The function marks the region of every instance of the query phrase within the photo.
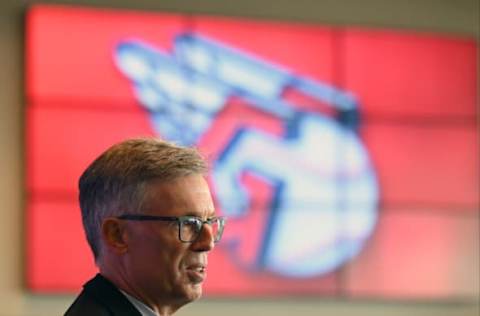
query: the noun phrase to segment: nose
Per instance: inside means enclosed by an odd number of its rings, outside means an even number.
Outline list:
[[[215,246],[213,229],[212,229],[211,225],[204,223],[198,237],[191,245],[192,250],[197,251],[212,251]]]

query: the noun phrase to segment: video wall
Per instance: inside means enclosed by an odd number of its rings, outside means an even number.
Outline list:
[[[26,282],[29,290],[40,293],[76,293],[96,271],[81,225],[77,185],[78,178],[89,163],[109,146],[130,137],[152,136],[199,148],[212,165],[209,180],[218,213],[229,218],[223,240],[209,256],[209,276],[204,288],[208,297],[324,296],[329,297],[391,299],[471,299],[479,295],[478,154],[478,88],[477,64],[478,42],[471,38],[411,32],[166,13],[155,13],[75,7],[38,5],[30,8],[26,18],[26,246]]]

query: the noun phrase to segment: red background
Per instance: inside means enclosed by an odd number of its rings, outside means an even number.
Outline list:
[[[339,295],[358,297],[462,297],[472,294],[464,291],[462,270],[470,266],[462,258],[471,254],[472,240],[477,232],[474,225],[478,208],[477,93],[477,44],[474,40],[427,34],[319,26],[300,24],[166,14],[84,9],[53,6],[35,6],[28,12],[26,34],[26,69],[27,131],[26,135],[27,245],[27,285],[35,292],[77,292],[81,285],[96,271],[82,230],[76,185],[79,175],[96,156],[112,144],[128,137],[154,135],[148,116],[135,99],[130,82],[114,67],[113,56],[116,44],[124,39],[138,38],[169,51],[175,35],[187,31],[195,31],[294,70],[296,73],[335,85],[358,96],[362,115],[361,136],[370,152],[378,177],[381,191],[380,218],[376,231],[360,256],[333,273],[310,279],[289,279],[263,273],[250,273],[233,264],[223,247],[218,247],[211,256],[206,292],[212,295],[269,296],[279,294]],[[281,123],[237,102],[232,102],[222,112],[213,126],[200,141],[200,148],[208,155],[214,158],[238,125],[248,124],[278,135],[282,130]],[[246,221],[251,232],[263,221],[265,209],[258,208]],[[268,189],[257,182],[261,195],[269,195]],[[255,247],[253,239],[244,254]],[[239,230],[238,222],[227,235]]]

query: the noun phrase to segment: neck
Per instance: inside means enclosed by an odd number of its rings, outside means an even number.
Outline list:
[[[121,269],[109,269],[104,266],[100,264],[99,267],[101,275],[106,278],[111,282],[119,289],[130,295],[146,305],[151,309],[159,316],[169,316],[174,314],[182,305],[167,301],[163,298],[159,300],[147,294],[146,290],[143,290],[141,286],[136,284],[129,279],[127,274]]]

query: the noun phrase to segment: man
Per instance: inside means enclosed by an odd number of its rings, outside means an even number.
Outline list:
[[[210,192],[204,176],[207,170],[206,164],[196,150],[153,139],[131,139],[113,146],[96,159],[85,171],[79,180],[80,204],[84,229],[100,273],[84,285],[84,289],[67,311],[65,316],[95,316],[99,315],[132,316],[149,316],[170,315],[184,305],[200,297],[208,263],[207,254],[221,238],[224,226],[224,219],[216,216]]]

